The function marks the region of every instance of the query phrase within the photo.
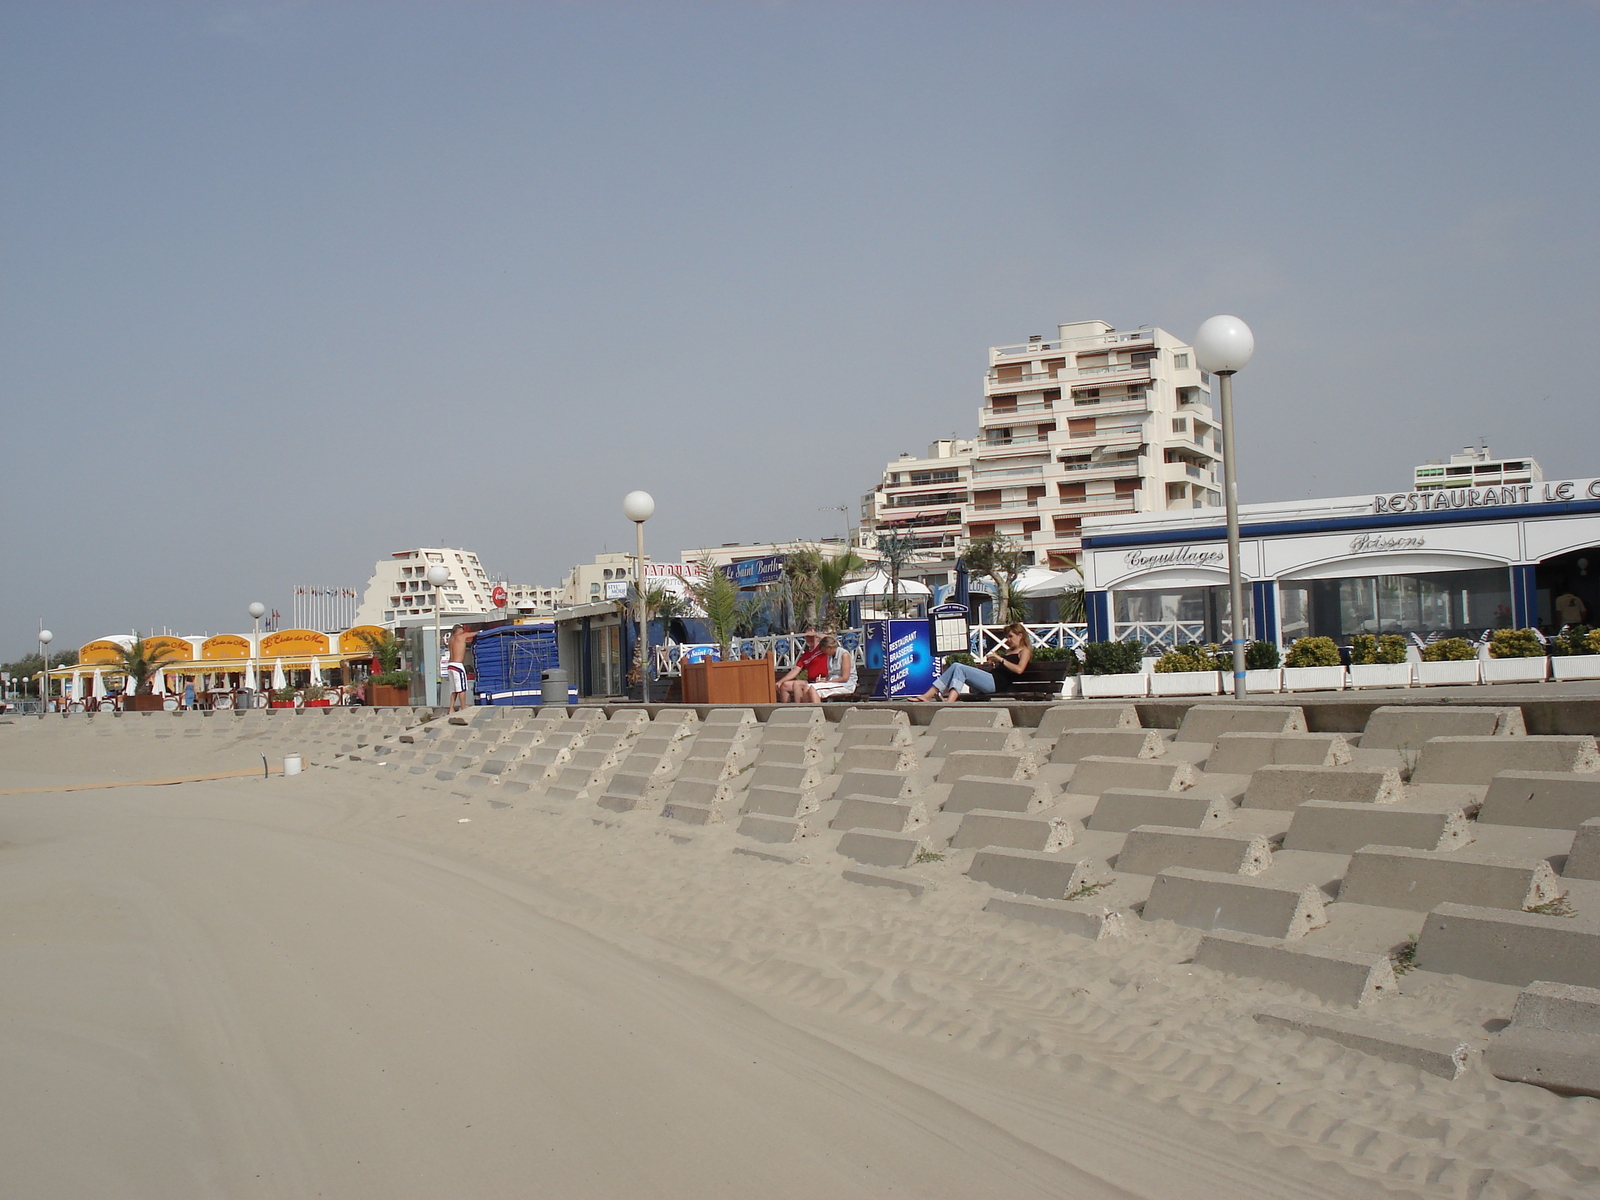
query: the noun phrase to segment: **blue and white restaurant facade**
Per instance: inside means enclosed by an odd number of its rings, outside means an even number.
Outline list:
[[[1480,640],[1487,629],[1534,627],[1550,633],[1574,623],[1600,624],[1600,478],[1490,487],[1403,492],[1240,506],[1241,568],[1246,583],[1248,636],[1288,645],[1301,636],[1329,636],[1342,646],[1361,633],[1397,633],[1419,642],[1457,636]],[[1136,638],[1152,646],[1225,641],[1230,636],[1227,549],[1223,508],[1084,519],[1082,558],[1089,640]]]

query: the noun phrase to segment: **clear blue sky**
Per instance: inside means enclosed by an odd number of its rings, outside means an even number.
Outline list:
[[[96,4],[0,3],[0,381],[5,451],[0,659],[27,651],[41,615],[66,645],[129,628],[238,629],[253,598],[285,610],[294,582],[363,586],[375,559],[419,542],[468,545],[514,581],[556,583],[570,563],[632,542],[619,499],[642,486],[659,501],[647,533],[658,556],[707,543],[826,535],[895,454],[975,428],[986,349],[1086,317],[1188,334],[1212,312],[1235,312],[1255,327],[1258,357],[1238,382],[1240,486],[1247,501],[1401,488],[1413,464],[1486,436],[1499,451],[1536,454],[1552,476],[1600,474],[1596,417],[1600,13],[1593,4]]]

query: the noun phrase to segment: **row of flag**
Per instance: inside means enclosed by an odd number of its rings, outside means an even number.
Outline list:
[[[344,588],[295,587],[294,595],[331,598],[341,598],[358,599],[358,594],[354,589]]]

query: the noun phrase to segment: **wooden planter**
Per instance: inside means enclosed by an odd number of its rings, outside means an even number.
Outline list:
[[[162,711],[164,708],[165,696],[149,694],[147,695],[139,695],[125,696],[123,700],[123,707],[125,711]]]
[[[410,686],[375,685],[368,682],[365,691],[365,705],[372,707],[401,707],[410,705]]]
[[[682,702],[688,704],[771,704],[776,702],[775,686],[776,678],[774,657],[769,653],[768,657],[682,664],[681,670]]]

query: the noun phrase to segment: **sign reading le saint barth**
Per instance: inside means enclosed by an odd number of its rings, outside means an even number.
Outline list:
[[[1373,496],[1373,513],[1396,513],[1550,503],[1600,499],[1600,479],[1591,479],[1469,488],[1454,488]]]

